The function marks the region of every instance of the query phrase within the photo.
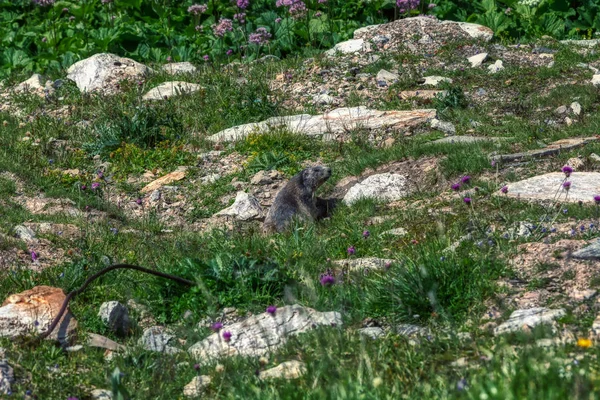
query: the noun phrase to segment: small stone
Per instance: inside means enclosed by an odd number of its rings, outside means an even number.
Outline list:
[[[327,94],[318,94],[320,95],[316,95],[313,97],[313,101],[315,104],[324,105],[332,104],[335,100],[335,98]]]
[[[399,78],[400,77],[396,74],[383,69],[378,72],[378,73],[376,77],[376,81],[378,85],[386,86],[391,84],[398,80]]]
[[[385,259],[374,257],[365,257],[363,258],[358,258],[337,260],[333,261],[333,265],[336,265],[342,267],[347,267],[351,271],[376,270],[384,270],[395,262],[391,259]]]
[[[163,66],[163,70],[172,75],[188,73],[193,73],[197,71],[197,69],[192,63],[188,62],[179,62],[177,63],[170,63]]]
[[[393,138],[387,138],[383,143],[383,147],[385,148],[389,148],[393,146],[395,142],[395,139]]]
[[[210,376],[206,375],[198,376],[193,378],[191,382],[186,385],[183,390],[183,395],[187,397],[194,397],[201,396],[205,390],[209,387],[212,380]]]
[[[11,386],[14,382],[14,372],[12,367],[8,364],[7,360],[2,359],[0,362],[0,394],[10,395],[12,393]]]
[[[363,198],[371,198],[380,201],[386,201],[386,202],[398,200],[409,195],[408,182],[404,175],[388,173],[384,173],[370,176],[361,182],[356,184],[349,189],[343,200],[346,204],[350,205]]]
[[[35,241],[36,235],[34,231],[27,227],[22,225],[19,225],[14,229],[15,233],[16,237],[17,237],[27,242],[31,241]]]
[[[583,168],[585,163],[584,162],[581,158],[577,157],[573,157],[568,160],[566,164],[567,165],[573,168],[573,170],[577,171],[582,169]]]
[[[478,54],[468,58],[468,60],[471,64],[472,67],[478,67],[482,65],[488,54],[486,53],[482,53]]]
[[[488,66],[489,73],[494,74],[504,69],[504,68],[502,60],[498,60],[493,64]]]
[[[569,296],[572,300],[577,301],[585,301],[590,299],[597,295],[597,291],[592,289],[581,290],[577,290],[573,289],[569,294]]]
[[[594,153],[591,153],[588,157],[589,160],[595,163],[600,163],[600,156]]]
[[[439,84],[444,82],[451,83],[454,81],[450,78],[439,76],[426,76],[428,77],[424,77],[425,81],[423,84],[424,85],[438,86]]]
[[[160,190],[157,189],[153,191],[149,197],[149,199],[151,202],[155,202],[159,201],[161,197],[161,193]]]
[[[368,337],[372,339],[377,339],[385,334],[384,330],[380,327],[365,327],[367,328],[362,328],[357,331],[360,335]]]
[[[410,337],[426,336],[431,333],[428,329],[420,326],[409,324],[398,324],[395,329],[396,333],[401,336]]]
[[[215,216],[226,216],[233,217],[239,220],[244,221],[261,218],[264,213],[262,208],[259,202],[256,198],[245,192],[241,191],[237,193],[234,203],[229,207],[216,213]]]
[[[174,341],[175,337],[167,328],[160,326],[154,326],[144,330],[142,337],[138,340],[138,344],[146,350],[165,353],[168,354],[174,354],[182,351],[181,350],[169,344]]]
[[[574,103],[571,103],[570,107],[573,113],[577,116],[579,116],[581,113],[582,109],[581,105],[577,102],[572,102]]]
[[[305,364],[299,361],[288,361],[282,363],[275,367],[261,372],[259,374],[259,379],[288,379],[286,380],[296,379],[300,377],[306,373],[306,368]]]
[[[571,126],[572,125],[574,121],[569,117],[565,117],[565,120],[564,120],[567,126]]]
[[[157,179],[150,183],[140,190],[141,193],[146,193],[151,192],[158,189],[164,185],[167,185],[173,182],[181,180],[185,178],[187,169],[186,167],[178,167],[176,170],[162,177]]]
[[[98,315],[105,324],[114,332],[122,336],[126,335],[128,333],[130,326],[130,322],[127,307],[117,301],[110,301],[102,304],[99,311]]]
[[[262,170],[255,174],[251,179],[250,183],[254,185],[263,185],[272,183],[273,181],[269,174],[269,171]]]
[[[572,252],[572,257],[576,259],[589,260],[600,260],[600,238],[593,243],[579,250],[573,253]]]
[[[532,309],[525,309],[514,311],[508,320],[494,329],[494,333],[496,336],[501,334],[521,331],[526,327],[526,329],[530,329],[540,324],[552,322],[556,319],[566,315],[565,309],[530,308]]]
[[[186,82],[178,81],[173,81],[171,82],[164,82],[150,90],[141,98],[144,100],[162,100],[167,99],[173,97],[196,92],[202,89],[201,85]]]
[[[454,125],[452,123],[448,122],[441,121],[436,118],[432,119],[430,124],[431,128],[439,130],[449,135],[455,135],[456,133],[456,129]]]
[[[90,394],[93,400],[112,400],[113,396],[111,391],[103,389],[94,389],[96,390],[92,390]]]
[[[562,105],[564,106],[559,106],[555,111],[555,113],[561,115],[561,114],[565,114],[568,110],[567,106],[566,106]]]
[[[408,234],[408,232],[403,228],[396,228],[392,229],[384,232],[383,231],[381,235],[403,236],[404,236]]]
[[[591,82],[594,86],[600,86],[600,74],[597,74],[593,75]]]

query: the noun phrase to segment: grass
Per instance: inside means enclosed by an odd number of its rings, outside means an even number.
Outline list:
[[[371,144],[365,131],[353,131],[344,143],[326,142],[280,130],[247,138],[231,145],[216,145],[205,138],[231,126],[299,112],[282,106],[291,94],[270,89],[269,80],[288,70],[297,78],[310,75],[301,58],[235,67],[233,71],[204,68],[186,78],[205,89],[177,99],[154,103],[141,102],[142,93],[171,77],[155,74],[143,86],[127,85],[122,96],[81,95],[72,83],[65,82],[56,95],[74,111],[60,120],[47,114],[57,106],[34,96],[19,96],[12,101],[32,117],[26,120],[4,113],[0,120],[0,170],[8,172],[0,175],[0,279],[0,299],[38,285],[54,285],[69,293],[108,263],[125,262],[138,264],[200,282],[192,289],[133,271],[115,271],[97,280],[70,304],[82,337],[89,332],[99,333],[129,347],[108,361],[103,350],[89,347],[68,353],[48,342],[31,349],[14,340],[0,339],[17,377],[13,386],[14,398],[30,392],[39,399],[87,398],[92,386],[110,389],[116,368],[123,373],[120,384],[136,399],[181,399],[183,387],[197,375],[211,376],[206,398],[359,399],[439,398],[448,399],[595,398],[598,384],[598,347],[582,348],[572,342],[544,350],[535,341],[557,337],[548,328],[535,328],[532,333],[495,337],[482,327],[490,305],[514,294],[500,283],[524,273],[513,266],[521,245],[573,237],[564,233],[539,232],[527,238],[505,238],[506,231],[524,221],[546,226],[564,224],[598,220],[596,206],[572,204],[550,212],[542,205],[491,195],[504,185],[539,173],[559,170],[569,158],[600,153],[600,144],[591,144],[547,160],[506,167],[491,166],[489,155],[536,149],[561,138],[593,135],[598,129],[598,92],[580,79],[575,86],[565,83],[582,75],[577,62],[596,62],[598,56],[582,56],[559,45],[553,68],[508,68],[498,75],[489,75],[485,69],[441,70],[429,66],[423,74],[453,77],[450,96],[432,106],[461,133],[506,139],[468,144],[430,144],[442,135],[424,127],[384,148]],[[392,163],[412,166],[411,177],[423,186],[393,206],[367,200],[350,207],[341,203],[330,218],[315,224],[296,223],[289,232],[263,237],[258,223],[237,224],[205,232],[198,225],[229,204],[238,189],[233,179],[246,185],[258,170],[278,170],[288,179],[310,162],[331,165],[334,174],[318,193],[327,197],[342,180]],[[206,318],[214,321],[225,307],[236,307],[240,314],[263,312],[268,305],[302,304],[320,311],[340,311],[344,326],[322,328],[293,337],[262,364],[254,357],[235,357],[200,365],[186,352],[170,355],[147,352],[137,342],[144,329],[140,316],[133,312],[131,333],[123,339],[110,331],[97,315],[101,303],[114,300],[145,305],[157,324],[170,326],[181,341],[174,344],[184,350],[210,333],[197,322]],[[12,237],[16,226],[27,222],[69,223],[77,226],[81,235],[37,234],[70,257],[39,272],[30,271],[29,244]],[[104,212],[102,219],[35,213],[23,200],[41,196],[72,199],[77,209]],[[171,190],[162,190],[162,203],[150,203],[139,177],[148,171],[159,177],[181,166],[189,167],[188,175]],[[307,373],[297,381],[260,381],[255,372],[292,359],[306,362]],[[339,274],[331,260],[377,257],[395,260],[389,270]],[[239,156],[235,172],[225,173],[213,183],[201,184],[200,178],[212,172],[201,154],[220,149],[222,157]],[[551,299],[551,307],[568,307],[569,314],[560,322],[579,337],[586,337],[595,315],[591,311],[577,318],[573,304]],[[361,71],[375,75],[381,68],[404,72],[423,60],[403,53],[382,58]],[[376,100],[382,109],[411,109],[413,104],[399,100],[394,91],[419,88],[408,74]],[[578,101],[586,114],[571,125],[548,126],[556,107]],[[375,341],[356,332],[369,317],[393,329]],[[431,329],[431,336],[413,339],[396,334],[393,328],[403,322]],[[535,276],[525,282],[526,290],[546,289],[552,282],[548,276]],[[533,265],[537,274],[552,274],[563,260],[558,258]],[[454,196],[449,186],[468,174],[472,181]],[[330,287],[321,286],[319,277],[332,269],[337,283]],[[551,279],[565,284],[579,277],[574,269]],[[475,95],[478,87],[499,95],[480,102]],[[403,237],[382,234],[399,226],[409,232]],[[457,57],[452,46],[442,49],[448,62]],[[574,239],[594,239],[598,235],[588,229]],[[504,319],[516,308],[509,303],[501,309]],[[362,104],[358,93],[348,99],[349,106]],[[371,226],[370,219],[384,215],[390,219]],[[98,193],[88,189],[94,181],[102,184]],[[427,161],[433,166],[428,172],[418,168]],[[598,280],[589,276],[590,287],[598,287]],[[472,197],[472,208],[463,203],[465,196]],[[175,225],[164,215],[176,213]],[[347,247],[354,246],[357,254],[348,256]],[[598,170],[596,165],[585,164],[586,171]],[[316,58],[324,69],[330,61]],[[64,174],[68,169],[79,169],[78,174]]]

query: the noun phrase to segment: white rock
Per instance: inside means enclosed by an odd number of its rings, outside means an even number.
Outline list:
[[[127,79],[143,79],[150,70],[149,68],[133,60],[106,53],[100,53],[75,63],[68,68],[67,73],[67,78],[75,82],[80,91],[85,92],[97,91],[107,94],[115,93],[119,91],[118,84],[120,80]]]
[[[14,92],[19,93],[31,92],[41,90],[43,90],[45,86],[44,82],[44,78],[39,74],[33,74],[30,78],[23,82],[19,84],[14,88]]]
[[[362,328],[357,331],[361,335],[368,337],[372,339],[376,339],[380,337],[384,336],[385,332],[384,331],[381,327],[365,327],[367,328]]]
[[[487,42],[491,40],[493,36],[493,32],[490,28],[477,24],[465,22],[443,21],[442,20],[441,24],[458,24],[459,27],[473,38],[478,39],[482,39]]]
[[[502,60],[495,60],[497,61],[493,64],[488,66],[489,73],[494,74],[504,69],[503,63]]]
[[[468,60],[471,64],[472,67],[477,67],[481,66],[484,61],[487,57],[488,54],[486,53],[482,53],[478,54],[468,58]]]
[[[531,328],[544,323],[549,323],[565,315],[566,313],[564,309],[549,309],[539,307],[541,308],[535,308],[519,310],[513,312],[508,320],[495,328],[493,334],[498,335],[506,333],[517,332],[522,330],[524,326]]]
[[[404,236],[408,234],[408,232],[403,228],[395,228],[390,230],[382,232],[381,235]]]
[[[168,344],[174,342],[175,336],[167,328],[160,326],[154,326],[144,330],[142,337],[138,340],[138,344],[146,350],[158,352],[162,352],[168,354],[174,354],[182,351],[181,350]]]
[[[259,373],[259,379],[288,379],[286,380],[296,379],[300,377],[306,373],[306,368],[305,364],[299,361],[294,360],[281,363],[277,366]]]
[[[212,173],[210,174],[209,174],[200,178],[201,183],[204,184],[208,184],[213,183],[220,179],[221,177],[221,175],[217,173]]]
[[[600,86],[600,74],[597,74],[593,75],[591,82],[594,86]]]
[[[598,315],[593,322],[591,329],[591,333],[596,337],[600,337],[600,315]]]
[[[322,105],[327,105],[333,103],[335,100],[335,98],[327,94],[318,94],[313,97],[313,101],[315,104]]]
[[[315,115],[303,114],[279,117],[274,117],[258,123],[251,123],[229,128],[209,137],[208,140],[215,142],[240,140],[251,134],[264,134],[276,129],[286,129],[293,133],[311,136],[324,136],[328,134],[343,134],[356,129],[381,130],[400,130],[412,128],[435,118],[436,113],[435,109],[420,109],[408,111],[381,111],[369,109],[363,106],[351,107],[338,108],[321,115]]]
[[[565,40],[561,40],[560,43],[565,44],[570,44],[578,46],[587,47],[594,47],[600,44],[600,39],[592,39],[578,40],[569,39]]]
[[[224,327],[221,332],[215,333],[190,347],[188,351],[198,360],[202,362],[210,362],[213,358],[233,356],[260,356],[277,349],[286,343],[288,336],[305,332],[320,326],[342,326],[342,316],[336,312],[320,312],[298,305],[279,307],[274,315],[264,313],[252,316],[243,321]],[[231,339],[226,343],[221,334],[226,331],[231,332]]]
[[[98,315],[103,322],[113,331],[121,335],[124,335],[128,333],[130,325],[130,321],[128,313],[127,307],[117,301],[110,301],[102,304],[99,311]]]
[[[340,267],[347,267],[349,271],[376,270],[385,270],[387,266],[391,266],[395,261],[391,259],[385,259],[373,257],[365,257],[363,258],[357,258],[337,260],[333,261],[333,264]]]
[[[36,235],[34,231],[26,226],[20,225],[16,227],[15,226],[14,232],[15,230],[15,235],[19,238],[25,241],[31,241],[35,240]]]
[[[362,39],[353,39],[338,43],[331,49],[324,53],[328,56],[335,56],[338,52],[344,54],[349,54],[358,52],[366,50],[370,46]]]
[[[172,75],[188,73],[193,73],[197,71],[197,69],[192,63],[188,62],[179,62],[177,63],[170,63],[163,66],[163,70]]]
[[[573,113],[577,116],[579,116],[581,113],[582,109],[581,105],[577,102],[572,102],[574,103],[571,103],[570,107]]]
[[[439,76],[426,76],[428,77],[424,77],[425,81],[422,85],[428,85],[437,86],[441,83],[446,82],[451,83],[454,81],[450,78]]]
[[[210,376],[206,375],[198,376],[193,378],[193,380],[184,387],[183,392],[184,396],[189,397],[194,397],[201,396],[206,389],[210,384],[212,380]]]
[[[90,395],[91,395],[93,400],[110,400],[113,398],[112,393],[111,391],[104,389],[95,389],[91,391]]]
[[[227,216],[234,217],[239,220],[245,221],[259,218],[263,216],[263,210],[259,202],[256,198],[245,192],[241,191],[237,193],[234,203],[229,207],[216,213],[215,216]]]
[[[385,86],[393,83],[399,79],[399,75],[396,74],[383,69],[382,69],[377,73],[376,80],[377,84]]]
[[[150,90],[143,96],[143,100],[161,100],[188,93],[192,93],[202,89],[201,85],[180,81],[172,81],[170,82],[165,82]]]
[[[439,130],[449,135],[455,135],[456,133],[456,129],[454,125],[452,123],[438,120],[439,119],[435,118],[431,120],[430,124],[431,128]]]
[[[405,176],[397,174],[388,173],[384,173],[370,176],[363,181],[351,187],[344,197],[343,202],[350,205],[363,198],[371,198],[380,201],[384,201],[388,202],[398,200],[409,195],[408,182]]]

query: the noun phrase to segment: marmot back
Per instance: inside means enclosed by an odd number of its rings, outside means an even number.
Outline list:
[[[315,192],[331,175],[331,169],[328,167],[317,166],[304,169],[290,179],[286,185],[279,191],[267,215],[263,225],[263,233],[283,232],[289,225],[293,217],[296,215],[303,219],[314,221],[324,213],[318,207]]]

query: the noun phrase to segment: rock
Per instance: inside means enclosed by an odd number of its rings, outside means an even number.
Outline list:
[[[564,123],[565,122],[567,126],[571,126],[573,124],[573,120],[569,117],[565,117]]]
[[[395,260],[388,259],[384,259],[373,257],[366,257],[362,258],[345,259],[333,261],[333,264],[337,266],[342,267],[348,268],[349,271],[377,270],[384,270],[393,264]]]
[[[556,319],[566,315],[565,309],[530,308],[532,309],[525,309],[514,311],[508,320],[498,326],[494,330],[494,335],[498,335],[507,333],[523,331],[524,326],[530,329],[540,324],[552,322]]]
[[[585,163],[584,162],[581,158],[577,157],[574,157],[567,160],[566,165],[571,166],[575,171],[579,170],[583,168]]]
[[[37,286],[29,290],[9,296],[0,307],[0,337],[16,338],[16,337],[29,335],[33,333],[40,334],[46,331],[63,304],[66,297],[62,289],[48,286]],[[77,323],[68,309],[57,326],[47,338],[65,343],[72,339]]]
[[[206,375],[198,376],[193,378],[191,382],[186,385],[183,390],[183,395],[187,397],[194,397],[201,396],[208,387],[209,387],[212,380],[210,376]]]
[[[588,157],[589,160],[594,163],[600,163],[600,156],[594,153],[591,153]]]
[[[384,201],[388,202],[398,200],[409,195],[408,182],[405,176],[399,174],[385,173],[370,176],[361,182],[356,184],[349,189],[343,199],[344,203],[350,205],[363,198],[372,198],[379,201]]]
[[[201,85],[180,81],[171,81],[169,82],[165,82],[150,90],[143,96],[143,100],[161,100],[188,93],[192,93],[202,89]]]
[[[144,348],[145,350],[170,354],[174,354],[183,351],[170,345],[176,337],[167,328],[160,326],[154,326],[144,330],[142,337],[138,340],[138,344]]]
[[[386,138],[388,139],[384,140],[383,145],[384,148],[389,148],[393,146],[395,144],[396,140],[393,138]]]
[[[357,331],[360,335],[368,337],[375,340],[381,337],[385,334],[384,330],[380,327],[365,327],[367,328],[362,328]]]
[[[261,170],[252,177],[250,183],[254,185],[263,185],[273,183],[273,180],[270,175],[270,172],[265,170]]]
[[[444,82],[451,83],[454,81],[450,78],[439,76],[426,76],[428,77],[424,77],[425,81],[423,84],[424,85],[438,86],[439,84]]]
[[[590,82],[595,86],[600,86],[600,74],[594,74],[591,81]]]
[[[16,93],[23,93],[30,92],[43,91],[45,87],[44,82],[44,78],[39,74],[33,74],[30,78],[22,82],[16,86],[13,90]]]
[[[576,203],[580,201],[584,203],[594,203],[594,196],[600,193],[600,172],[573,172],[569,180],[573,183],[566,197],[566,190],[561,188],[555,199],[555,194],[564,181],[565,175],[559,172],[555,172],[537,176],[517,182],[508,185],[508,194],[503,194],[500,190],[493,195],[502,196],[507,196],[523,200],[536,200],[561,201],[565,202]]]
[[[381,69],[378,73],[376,77],[376,81],[379,86],[386,86],[391,84],[395,82],[399,79],[399,76],[396,74],[383,69]]]
[[[333,103],[335,100],[335,98],[327,94],[318,94],[313,97],[313,101],[315,104],[322,105],[327,105]]]
[[[236,196],[234,203],[229,207],[216,213],[215,216],[225,216],[234,217],[238,220],[245,221],[261,218],[264,214],[259,202],[255,197],[245,192],[239,191]]]
[[[585,47],[594,47],[600,44],[600,39],[592,39],[578,40],[568,39],[566,40],[561,40],[560,43],[563,44],[573,45]]]
[[[93,400],[112,400],[113,396],[111,391],[104,389],[95,389],[90,392],[90,394]]]
[[[363,106],[349,107],[335,109],[322,115],[312,115],[304,114],[280,117],[274,117],[258,123],[251,123],[229,128],[207,138],[209,140],[215,142],[240,140],[252,134],[263,134],[276,129],[286,129],[294,133],[312,136],[322,136],[329,133],[340,135],[355,129],[364,129],[384,131],[393,130],[404,130],[417,126],[430,120],[435,117],[436,111],[432,109],[423,109],[408,111],[381,111],[369,109]]]
[[[523,221],[518,223],[518,227],[507,230],[509,231],[505,234],[511,239],[526,238],[532,235],[535,230],[534,225]]]
[[[334,56],[339,53],[344,54],[350,54],[369,50],[371,46],[362,39],[352,39],[342,42],[338,43],[331,49],[325,52],[325,55],[330,56]]]
[[[435,118],[430,123],[431,128],[439,130],[449,135],[455,135],[456,133],[456,129],[455,127],[452,123],[448,122],[441,121]]]
[[[471,64],[472,67],[478,67],[482,65],[488,54],[486,53],[482,53],[478,54],[468,58],[468,60]]]
[[[584,301],[589,300],[597,295],[597,291],[592,289],[580,290],[573,289],[568,294],[570,299],[576,301]]]
[[[213,358],[237,355],[242,356],[260,356],[277,349],[285,344],[289,335],[294,335],[308,331],[320,326],[342,326],[342,316],[336,312],[320,312],[298,305],[279,307],[275,314],[264,313],[252,316],[243,321],[227,326],[220,332],[214,334],[190,347],[189,351],[193,357],[204,362],[210,362]],[[226,331],[231,334],[230,342],[225,342],[221,335]]]
[[[299,361],[289,361],[281,363],[277,366],[267,370],[261,371],[259,374],[259,379],[265,380],[270,379],[285,379],[289,380],[296,379],[300,377],[306,373],[306,368],[305,364]]]
[[[14,232],[15,230],[15,235],[19,238],[27,242],[32,241],[34,241],[36,236],[34,231],[27,227],[22,225],[18,225],[20,226],[15,227]]]
[[[163,66],[163,70],[172,75],[189,73],[193,73],[197,71],[197,69],[192,63],[188,62],[179,62],[177,63],[170,63]]]
[[[432,333],[426,328],[415,325],[409,324],[400,324],[395,327],[396,333],[401,336],[410,337],[427,336]]]
[[[568,109],[567,107],[563,105],[564,106],[559,106],[554,112],[559,115],[567,113]]]
[[[572,253],[572,257],[576,259],[589,260],[600,260],[600,239],[590,245],[583,248]]]
[[[575,115],[578,116],[581,114],[582,109],[581,105],[577,102],[572,102],[570,106],[570,108]]]
[[[87,346],[101,348],[112,351],[121,351],[126,349],[126,347],[110,339],[98,334],[92,333],[87,334],[88,337],[86,343]]]
[[[221,175],[217,173],[213,173],[209,174],[200,178],[201,183],[204,184],[210,184],[215,182],[221,178]]]
[[[451,144],[455,144],[472,143],[484,141],[494,141],[501,140],[504,138],[494,137],[467,136],[449,136],[429,142],[429,144],[444,144],[446,143]]]
[[[79,61],[72,65],[67,70],[67,78],[75,82],[81,92],[92,92],[97,91],[103,94],[113,94],[120,91],[119,82],[124,79],[141,80],[150,72],[149,68],[133,60],[106,53],[100,53],[83,60]]]
[[[0,362],[0,394],[8,395],[12,394],[11,386],[14,382],[14,372],[12,367],[8,364],[7,360],[2,359]]]
[[[502,60],[495,60],[497,61],[493,64],[488,66],[488,69],[489,73],[494,74],[504,69],[504,68]]]
[[[140,190],[141,193],[146,193],[157,190],[164,185],[167,185],[173,182],[181,180],[185,178],[187,169],[186,167],[178,167],[178,169],[164,176],[153,181]]]
[[[600,337],[600,315],[598,315],[593,322],[591,329],[591,333],[597,338]]]
[[[149,197],[149,201],[151,202],[155,202],[159,201],[161,197],[161,193],[160,190],[157,189],[153,191]]]
[[[381,236],[382,235],[403,236],[404,236],[408,234],[408,232],[403,228],[395,228],[390,230],[382,232]]]
[[[398,95],[401,99],[406,100],[413,98],[417,98],[425,100],[431,100],[438,96],[438,95],[445,96],[447,92],[440,90],[408,90],[404,91],[401,91]]]
[[[528,158],[538,158],[557,154],[561,152],[573,149],[598,140],[596,137],[588,137],[586,138],[574,138],[562,139],[554,142],[542,149],[533,150],[524,152],[504,155],[498,155],[491,158],[495,161],[508,162]]]
[[[130,326],[130,322],[127,307],[117,301],[110,301],[102,304],[99,311],[98,315],[105,324],[114,332],[123,336],[128,333]]]

